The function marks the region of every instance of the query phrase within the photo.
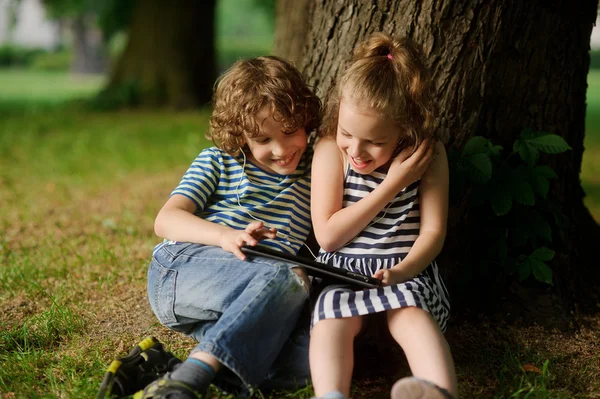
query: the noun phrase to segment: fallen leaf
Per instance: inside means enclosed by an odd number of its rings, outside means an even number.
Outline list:
[[[538,374],[542,374],[541,370],[539,368],[532,364],[524,364],[522,367],[525,372],[534,372]]]

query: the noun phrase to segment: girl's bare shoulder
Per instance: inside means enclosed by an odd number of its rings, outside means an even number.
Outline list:
[[[322,137],[317,141],[315,149],[315,159],[327,160],[327,162],[334,162],[337,160],[344,164],[344,157],[342,152],[337,145],[336,140],[330,137]]]

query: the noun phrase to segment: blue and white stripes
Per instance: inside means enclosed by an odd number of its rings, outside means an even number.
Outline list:
[[[293,174],[285,176],[266,172],[251,163],[244,163],[218,148],[212,147],[202,151],[193,162],[171,195],[183,195],[194,201],[197,207],[196,215],[206,220],[242,230],[250,223],[260,219],[269,227],[275,227],[278,231],[278,237],[273,240],[264,240],[261,244],[292,254],[297,253],[308,235],[311,227],[310,216],[310,151],[306,151],[298,167]]]
[[[318,260],[330,265],[371,276],[378,270],[391,268],[399,263],[408,254],[419,235],[420,227],[420,216],[418,194],[419,182],[415,182],[404,189],[374,219],[367,227],[345,246],[332,253],[320,251]],[[420,274],[407,282],[391,286],[355,291],[347,286],[339,285],[328,286],[321,293],[313,310],[312,325],[323,319],[359,316],[409,306],[415,306],[430,312],[444,331],[449,317],[450,307],[447,290],[439,274],[438,267],[435,261]],[[348,167],[345,180],[343,206],[348,207],[362,199],[375,189],[385,179],[385,174],[376,171],[369,175],[358,174]]]

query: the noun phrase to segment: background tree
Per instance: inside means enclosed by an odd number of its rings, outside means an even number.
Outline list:
[[[445,250],[442,256],[444,271],[456,304],[464,310],[468,307],[486,309],[496,305],[519,304],[514,310],[523,309],[538,312],[524,314],[545,321],[559,313],[565,315],[575,302],[594,308],[597,301],[598,268],[594,248],[600,240],[600,230],[583,204],[583,192],[579,179],[583,149],[586,85],[589,62],[589,42],[598,4],[597,0],[584,0],[574,9],[567,1],[529,2],[469,0],[465,2],[439,1],[384,0],[375,2],[347,0],[335,2],[312,2],[309,17],[310,25],[301,65],[311,82],[323,93],[343,67],[356,43],[376,31],[408,36],[421,45],[427,64],[431,67],[438,106],[437,133],[446,137],[450,149],[460,149],[474,134],[483,136],[510,150],[525,128],[554,133],[564,138],[573,150],[558,155],[540,158],[553,168],[558,178],[551,183],[548,198],[558,207],[554,210],[563,222],[553,223],[552,245],[556,253],[552,262],[554,290],[530,278],[519,284],[502,262],[486,263],[481,260],[493,257],[494,245],[473,208],[469,191],[452,207]],[[509,286],[514,295],[506,296]]]
[[[194,0],[183,0],[171,3],[167,3],[156,0],[137,0],[134,6],[126,48],[113,69],[109,83],[104,93],[107,97],[124,97],[123,102],[153,106],[166,105],[179,108],[203,105],[210,101],[213,85],[216,78],[214,35],[215,0],[198,1]]]
[[[72,38],[72,49],[71,72],[83,74],[88,73],[94,74],[105,73],[109,68],[109,60],[107,44],[114,33],[123,28],[127,23],[129,18],[132,0],[119,1],[115,0],[43,0],[48,16],[59,21],[61,25],[70,31]]]

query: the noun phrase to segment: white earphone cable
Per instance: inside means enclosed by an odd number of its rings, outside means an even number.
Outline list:
[[[235,190],[238,207],[251,218],[257,221],[262,221],[250,213],[241,203],[239,193],[239,188],[244,176],[245,167],[247,160],[246,156],[242,148],[240,148],[243,158],[242,170]],[[303,241],[295,237],[290,234],[289,235],[282,233],[278,230],[276,234],[284,239],[291,244],[290,240],[300,243],[307,248],[311,255],[315,258],[317,257],[315,255],[309,246]]]

